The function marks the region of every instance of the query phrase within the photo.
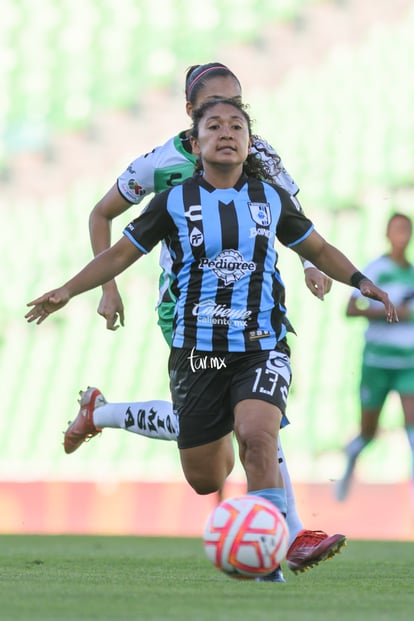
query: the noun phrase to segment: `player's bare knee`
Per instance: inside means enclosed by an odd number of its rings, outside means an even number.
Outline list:
[[[189,483],[196,493],[200,495],[207,495],[219,491],[223,484],[222,480],[219,485],[217,482],[210,480],[197,479],[195,480],[189,480],[187,479]]]
[[[227,474],[225,473],[205,473],[201,472],[191,473],[186,472],[186,477],[187,481],[197,494],[201,495],[205,495],[219,491],[224,484]]]
[[[244,451],[253,451],[259,453],[271,450],[272,452],[276,452],[277,445],[275,436],[273,432],[267,432],[266,430],[257,430],[252,431],[240,437]]]

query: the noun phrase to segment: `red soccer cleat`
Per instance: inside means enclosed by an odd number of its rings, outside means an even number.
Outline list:
[[[323,531],[302,530],[297,536],[289,548],[286,557],[287,565],[295,574],[304,572],[323,561],[331,558],[340,551],[340,550],[346,543],[346,537],[340,534],[336,534],[329,536]]]
[[[77,450],[82,443],[92,438],[102,431],[93,424],[93,414],[95,409],[106,404],[106,400],[99,389],[92,387],[88,387],[87,391],[80,391],[80,397],[79,401],[80,407],[78,414],[74,421],[70,423],[64,434],[64,451],[69,454]]]

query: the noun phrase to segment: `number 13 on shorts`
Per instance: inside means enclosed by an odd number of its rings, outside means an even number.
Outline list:
[[[256,375],[254,383],[252,388],[252,392],[256,392],[274,397],[277,388],[284,402],[286,404],[291,377],[289,358],[283,353],[275,351],[270,351],[265,367],[258,367],[255,371]]]

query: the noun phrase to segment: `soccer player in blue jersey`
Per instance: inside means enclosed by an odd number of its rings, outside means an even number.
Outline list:
[[[112,220],[133,206],[139,204],[152,193],[156,193],[178,184],[193,174],[196,158],[192,151],[189,129],[182,131],[151,151],[136,158],[118,178],[116,182],[105,195],[95,206],[90,215],[90,234],[92,246],[95,256],[110,246]],[[186,110],[190,118],[193,110],[206,101],[221,98],[233,98],[241,100],[242,92],[240,83],[236,75],[226,66],[217,62],[200,65],[195,65],[187,71],[185,82]],[[157,305],[158,321],[169,346],[171,342],[172,320],[175,308],[175,300],[171,292],[171,284],[174,277],[171,273],[171,259],[163,244],[160,257],[161,270],[159,300]],[[293,195],[298,196],[299,188],[284,166],[280,157],[266,141],[255,135],[252,139],[252,149],[267,162],[272,180]],[[124,307],[115,279],[102,286],[103,294],[97,312],[106,319],[107,329],[114,330],[124,323]],[[310,262],[305,262],[305,281],[310,291],[321,299],[330,290],[331,280],[313,266]]]
[[[398,321],[396,312],[386,293],[359,272],[343,254],[319,235],[288,192],[263,180],[268,178],[268,169],[255,154],[249,154],[252,136],[249,116],[243,106],[231,99],[205,102],[195,113],[191,140],[194,153],[200,156],[201,171],[183,183],[155,196],[139,217],[126,227],[123,238],[98,256],[64,285],[28,303],[27,321],[40,324],[52,313],[63,307],[72,297],[102,284],[115,277],[150,250],[161,240],[165,240],[173,261],[174,293],[177,299],[169,364],[170,386],[179,424],[177,441],[184,475],[197,494],[208,494],[221,489],[234,464],[233,430],[239,446],[239,455],[246,474],[248,492],[265,497],[286,514],[286,497],[276,451],[279,428],[286,423],[285,408],[291,378],[283,281],[277,267],[276,241],[291,248],[336,280],[359,288],[363,295],[383,303],[387,322]],[[204,309],[211,301],[226,311],[220,321],[215,321]]]
[[[151,151],[136,158],[119,177],[116,183],[96,205],[90,214],[90,236],[95,255],[109,247],[111,236],[111,221],[130,207],[138,204],[150,194],[159,192],[179,183],[193,174],[196,157],[193,153],[190,138],[190,130],[184,130]],[[64,448],[66,453],[72,453],[83,443],[108,427],[122,429],[154,439],[177,440],[177,421],[170,402],[160,400],[120,403],[108,403],[98,388],[94,387],[81,392],[79,412],[66,430],[64,437]],[[328,536],[323,530],[306,530],[297,510],[295,496],[283,450],[279,438],[278,457],[287,495],[287,519],[290,536],[290,545],[287,556],[288,567],[294,572],[303,571],[334,555],[345,543],[345,536],[338,533]],[[186,110],[189,115],[204,102],[221,97],[241,99],[241,86],[237,77],[227,66],[214,62],[190,67],[186,73],[185,84]],[[171,342],[173,319],[176,301],[172,289],[173,275],[171,271],[171,258],[165,244],[161,244],[160,264],[162,268],[159,290],[159,300],[157,305],[158,323],[169,346]],[[266,162],[270,180],[297,197],[298,186],[286,170],[279,156],[269,144],[256,136],[252,136],[252,149]],[[107,329],[114,330],[124,323],[124,307],[115,280],[104,284],[98,311],[106,320]],[[320,299],[329,291],[332,281],[309,262],[304,262],[305,282],[312,293]],[[204,314],[209,313],[217,319],[226,311],[210,303],[203,308]]]

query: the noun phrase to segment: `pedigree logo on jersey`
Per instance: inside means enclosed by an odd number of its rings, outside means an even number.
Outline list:
[[[248,202],[248,204],[253,221],[263,227],[268,227],[271,223],[271,212],[269,203]]]
[[[227,249],[220,252],[215,259],[201,258],[199,264],[199,269],[210,269],[224,284],[226,286],[230,285],[244,277],[247,274],[256,270],[256,264],[252,261],[246,261],[238,251],[233,249]]]

